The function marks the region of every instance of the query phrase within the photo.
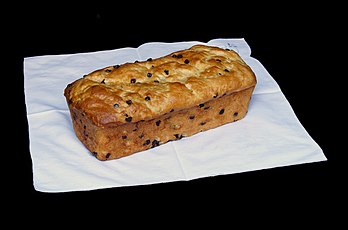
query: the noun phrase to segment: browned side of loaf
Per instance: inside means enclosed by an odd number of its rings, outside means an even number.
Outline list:
[[[69,105],[74,129],[79,140],[100,160],[109,160],[123,157],[158,146],[172,140],[176,140],[229,123],[236,121],[244,117],[247,113],[250,99],[255,86],[249,88],[213,99],[203,104],[199,104],[191,108],[177,111],[172,111],[156,118],[150,120],[127,123],[120,125],[101,127],[94,125],[92,121],[82,112]]]

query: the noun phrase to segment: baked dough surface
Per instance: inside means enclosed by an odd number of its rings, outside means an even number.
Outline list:
[[[256,77],[251,69],[236,52],[215,47],[202,45],[195,45],[188,49],[175,52],[163,57],[149,60],[110,66],[94,71],[73,82],[66,87],[64,92],[69,108],[75,133],[78,138],[98,160],[109,160],[123,157],[158,146],[167,142],[176,140],[232,122],[242,119],[247,113],[249,104],[256,82]]]

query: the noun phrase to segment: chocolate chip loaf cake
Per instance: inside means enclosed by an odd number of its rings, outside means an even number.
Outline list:
[[[246,115],[251,97],[256,83],[256,77],[252,70],[241,58],[237,53],[231,50],[205,45],[195,45],[188,49],[177,51],[162,57],[110,66],[94,71],[71,83],[65,88],[64,93],[71,115],[73,127],[78,138],[98,160],[109,160],[124,157],[128,155],[155,147],[170,141],[176,140],[241,119]]]

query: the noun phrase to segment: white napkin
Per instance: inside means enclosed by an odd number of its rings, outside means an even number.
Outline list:
[[[250,48],[244,39],[215,39],[205,43],[196,41],[186,42],[164,43],[157,42],[144,44],[136,48],[126,48],[96,52],[64,55],[50,55],[24,58],[24,74],[25,98],[29,128],[30,150],[32,160],[34,188],[39,191],[46,192],[61,192],[90,190],[114,187],[129,186],[188,180],[205,177],[307,163],[327,160],[322,150],[318,145],[309,135],[300,123],[278,85],[258,60],[251,57],[251,52]],[[91,155],[75,135],[67,105],[63,93],[65,87],[69,83],[96,69],[107,66],[162,56],[174,51],[187,48],[197,43],[212,45],[236,50],[255,72],[258,82],[251,100],[248,114],[244,119],[176,141],[120,159],[108,161],[100,161]]]

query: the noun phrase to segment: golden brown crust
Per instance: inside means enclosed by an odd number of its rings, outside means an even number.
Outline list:
[[[147,60],[145,61],[112,66],[97,70],[68,85],[64,92],[69,108],[75,132],[80,141],[100,160],[109,160],[119,158],[160,145],[169,141],[176,140],[241,119],[246,115],[251,96],[256,84],[256,77],[250,68],[236,52],[215,47],[202,45],[195,45],[188,49],[175,52],[161,58]]]
[[[159,58],[107,67],[93,72],[67,86],[64,93],[69,105],[85,114],[98,127],[114,126],[130,122],[135,122],[154,119],[172,111],[187,109],[216,98],[252,87],[256,85],[256,79],[253,72],[237,53],[231,50],[225,50],[217,47],[202,45],[195,45],[188,49],[175,52]]]

